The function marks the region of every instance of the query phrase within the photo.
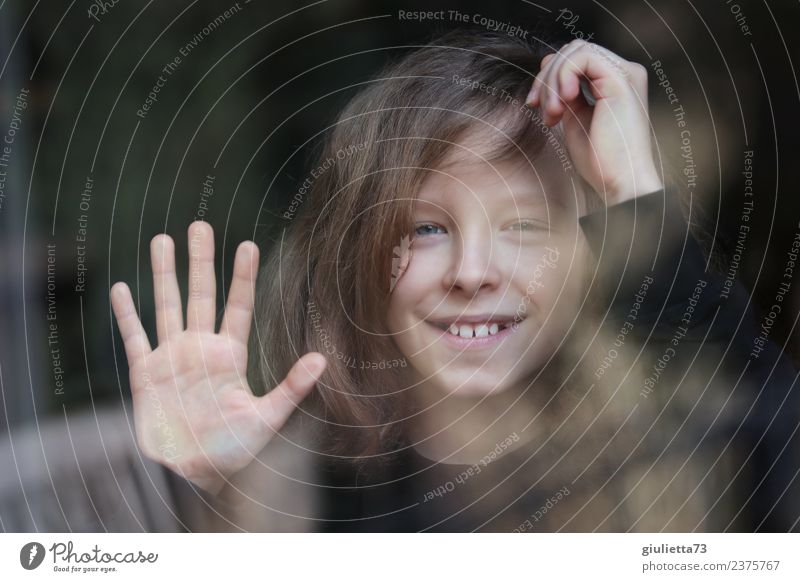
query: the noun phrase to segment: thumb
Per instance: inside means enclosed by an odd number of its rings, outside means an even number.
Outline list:
[[[274,389],[257,400],[260,409],[263,417],[273,430],[279,430],[301,401],[308,395],[319,380],[327,365],[325,357],[317,352],[310,352],[299,359],[292,367],[284,380]]]

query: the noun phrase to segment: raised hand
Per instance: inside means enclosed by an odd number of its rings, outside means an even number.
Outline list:
[[[129,366],[134,418],[139,446],[144,454],[214,494],[219,493],[231,475],[247,466],[282,426],[302,399],[310,393],[327,365],[322,354],[312,352],[299,359],[279,385],[261,398],[253,394],[247,382],[247,345],[253,313],[256,274],[258,267],[258,248],[253,242],[244,242],[237,249],[228,299],[219,333],[215,332],[215,289],[213,229],[206,222],[195,222],[189,228],[189,297],[184,328],[182,303],[176,275],[174,243],[168,235],[158,235],[151,241],[151,256],[154,282],[158,345],[153,351],[137,314],[128,286],[120,281],[111,288],[112,305],[124,344]]]
[[[610,204],[662,189],[663,185],[652,156],[647,98],[647,69],[640,64],[626,61],[602,46],[575,39],[556,52],[543,57],[541,69],[534,82],[526,102],[541,109],[544,124],[552,126],[562,121],[567,148],[574,164],[583,177]],[[584,79],[597,103],[591,107],[580,95],[580,81]]]

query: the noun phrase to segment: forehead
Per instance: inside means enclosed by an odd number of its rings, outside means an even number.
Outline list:
[[[523,154],[499,160],[491,158],[491,152],[481,152],[487,148],[478,143],[474,148],[467,144],[454,145],[440,165],[427,171],[417,196],[418,201],[445,206],[476,198],[486,203],[508,204],[522,206],[558,207],[563,210],[575,206],[575,196],[570,179],[554,156],[542,150],[533,158],[526,158]]]

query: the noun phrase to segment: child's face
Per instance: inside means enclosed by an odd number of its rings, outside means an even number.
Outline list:
[[[414,203],[414,229],[411,260],[393,288],[387,321],[393,338],[421,382],[441,388],[448,393],[478,396],[516,385],[542,367],[557,348],[575,318],[581,299],[580,283],[586,247],[577,222],[583,203],[556,157],[544,150],[533,162],[536,172],[525,159],[487,163],[473,156],[449,159],[440,169],[429,172]]]

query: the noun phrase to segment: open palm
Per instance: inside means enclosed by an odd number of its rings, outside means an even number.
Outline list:
[[[189,297],[184,328],[182,303],[176,274],[174,243],[168,235],[157,235],[150,244],[154,282],[158,345],[153,351],[136,311],[129,288],[123,283],[116,283],[111,291],[112,304],[124,343],[129,366],[134,418],[139,446],[146,456],[159,462],[203,488],[216,494],[222,489],[230,476],[249,465],[285,422],[299,403],[313,388],[326,366],[325,358],[319,353],[308,353],[297,361],[283,381],[275,389],[260,397],[254,395],[247,381],[247,345],[253,313],[256,274],[258,267],[258,247],[252,242],[243,242],[236,251],[230,292],[219,333],[215,333],[216,311],[213,230],[206,222],[195,222],[189,228]]]

